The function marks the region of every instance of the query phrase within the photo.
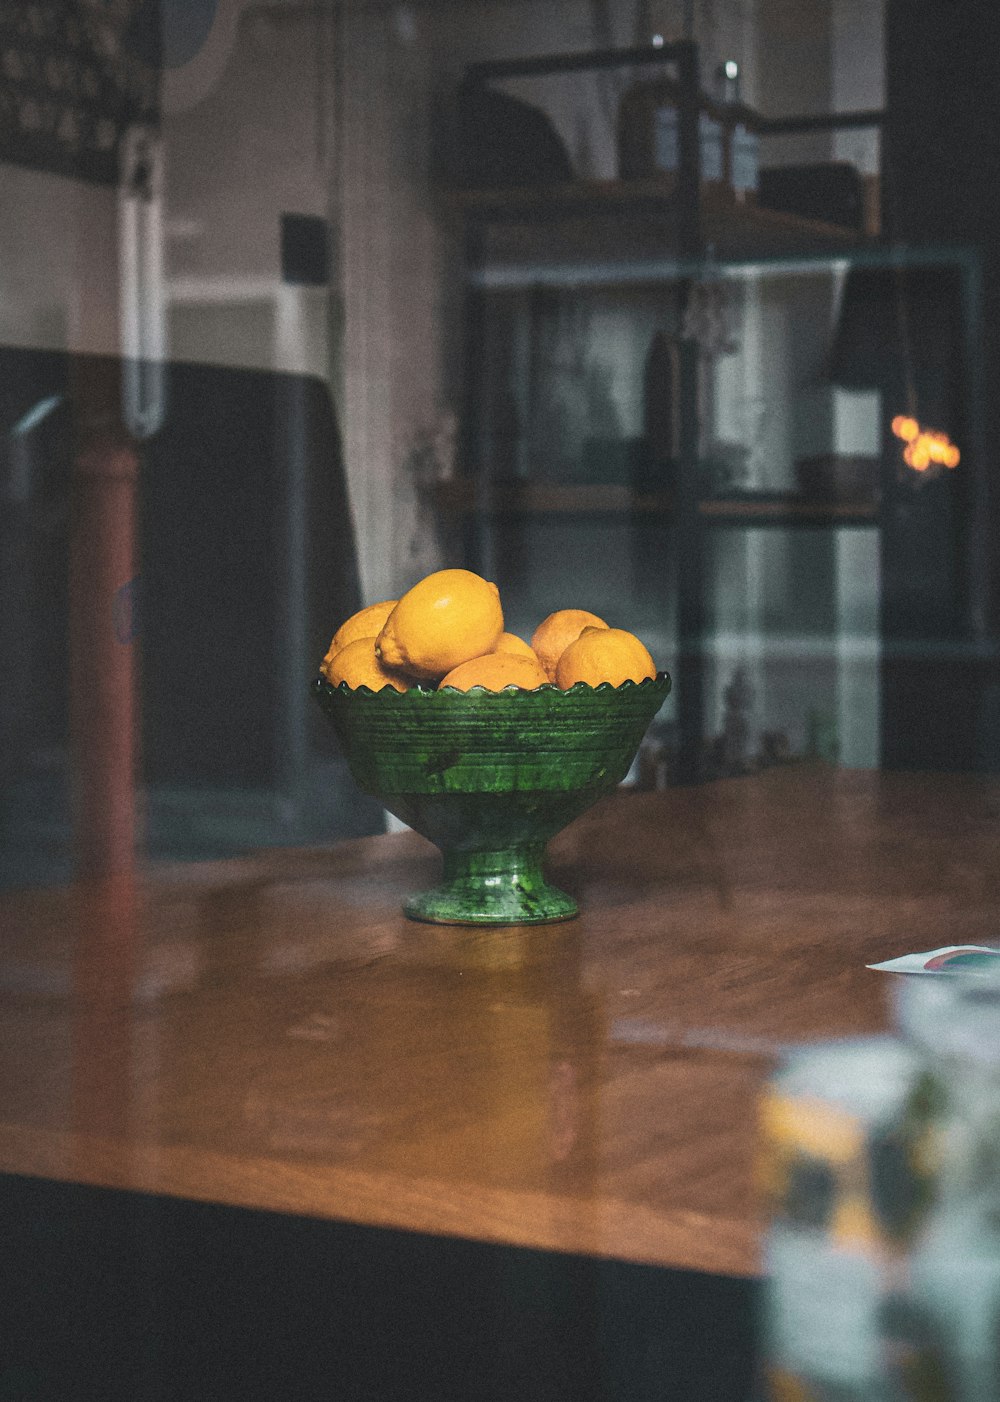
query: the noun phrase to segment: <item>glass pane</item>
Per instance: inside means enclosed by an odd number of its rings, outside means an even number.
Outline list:
[[[831,262],[826,267],[806,264],[792,270],[738,270],[707,284],[705,294],[720,329],[703,362],[705,413],[710,425],[703,442],[709,488],[721,491],[731,488],[772,492],[800,491],[808,496],[874,499],[879,491],[879,457],[883,430],[878,390],[849,388],[838,382],[834,362],[846,276],[846,265]]]
[[[878,532],[872,528],[795,530],[777,527],[768,529],[716,529],[711,538],[712,597],[706,641],[709,658],[706,727],[709,746],[730,754],[715,755],[716,771],[780,759],[817,758],[854,768],[873,768],[879,764],[881,724],[880,562]]]
[[[990,3],[841,0],[3,0],[0,8],[0,1401],[455,1397],[467,1402],[751,1402],[920,1396],[998,1400],[997,1010],[988,985],[939,998],[931,975],[997,963],[1000,672],[998,112]],[[547,685],[521,648],[522,687],[445,689],[453,666],[509,667],[490,581],[499,589],[504,630],[526,641],[553,611],[584,610],[634,638],[582,635],[590,686]],[[395,603],[430,576],[441,592],[408,623]],[[913,977],[897,1018],[884,971]]]

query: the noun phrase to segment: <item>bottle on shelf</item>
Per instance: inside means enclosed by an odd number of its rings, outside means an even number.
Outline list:
[[[680,166],[680,88],[674,80],[661,78],[636,82],[624,95],[618,113],[618,153],[620,178],[627,180],[676,177]],[[725,107],[702,94],[699,98],[698,126],[702,186],[723,188],[727,180],[728,148]]]

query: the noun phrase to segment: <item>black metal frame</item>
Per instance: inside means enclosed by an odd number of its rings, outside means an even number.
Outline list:
[[[679,339],[679,459],[674,508],[678,545],[678,581],[677,653],[674,679],[677,697],[678,733],[677,779],[682,783],[698,781],[702,770],[704,703],[703,641],[705,618],[704,562],[706,521],[699,510],[701,495],[698,483],[698,348],[694,340]],[[677,252],[682,263],[696,268],[703,256],[699,114],[702,97],[698,45],[690,39],[656,45],[473,63],[466,70],[465,83],[483,85],[502,78],[550,75],[639,66],[674,66],[678,90],[678,173],[670,197],[678,216]],[[481,569],[490,574],[495,561],[491,526],[495,486],[475,450],[473,426],[480,422],[481,390],[476,356],[466,354],[466,447],[483,513],[473,526],[469,543]],[[883,126],[887,114],[879,110],[766,119],[744,107],[760,135],[794,134],[814,131]],[[466,348],[483,344],[486,289],[472,286],[467,293]],[[468,214],[465,229],[466,268],[476,268],[481,262],[486,215]],[[677,302],[680,322],[689,303],[696,274],[685,271],[678,281]]]

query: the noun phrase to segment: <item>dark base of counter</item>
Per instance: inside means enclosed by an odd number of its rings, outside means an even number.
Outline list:
[[[427,1398],[447,1402],[744,1402],[753,1391],[755,1283],[751,1281],[219,1206],[7,1175],[0,1180],[4,1261],[0,1279],[0,1402],[220,1402],[227,1398],[268,1402],[389,1402]]]

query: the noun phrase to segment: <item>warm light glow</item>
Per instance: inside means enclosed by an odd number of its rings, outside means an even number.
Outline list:
[[[908,466],[919,472],[924,472],[933,465],[939,465],[952,470],[959,464],[961,457],[958,447],[952,443],[948,435],[940,430],[922,427],[914,417],[899,414],[891,420],[891,432],[906,444],[902,458]]]
[[[891,428],[894,435],[907,442],[912,441],[919,434],[919,425],[916,419],[906,416],[898,415],[892,419]]]

